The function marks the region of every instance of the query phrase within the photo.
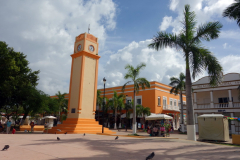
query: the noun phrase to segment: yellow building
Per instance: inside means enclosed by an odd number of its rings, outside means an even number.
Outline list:
[[[149,88],[145,88],[145,90],[140,89],[138,94],[136,94],[136,99],[135,103],[143,105],[145,107],[149,107],[151,112],[151,113],[162,114],[167,114],[173,116],[173,125],[176,130],[178,128],[180,124],[179,125],[180,109],[179,111],[180,105],[180,96],[178,95],[170,94],[170,91],[172,87],[155,81],[151,81],[153,82],[150,82],[151,87]],[[122,86],[118,86],[118,87],[105,88],[105,97],[111,99],[113,95],[114,90],[115,91],[119,94],[123,93],[122,92]],[[133,85],[127,85],[123,94],[126,96],[126,103],[133,100]],[[186,98],[183,94],[183,103],[186,104]],[[104,89],[98,89],[101,91],[101,94],[103,97],[104,93]],[[124,109],[121,113],[125,113]],[[98,111],[98,106],[97,109]]]

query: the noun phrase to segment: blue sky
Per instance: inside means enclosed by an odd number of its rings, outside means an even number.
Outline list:
[[[239,72],[240,64],[239,43],[240,45],[240,30],[235,21],[230,20],[222,17],[222,13],[225,8],[235,1],[231,0],[167,0],[163,1],[157,0],[95,0],[85,1],[81,0],[63,1],[65,0],[53,1],[48,0],[36,1],[25,0],[21,1],[13,0],[11,1],[0,1],[0,16],[1,20],[0,31],[0,41],[4,41],[11,47],[26,54],[32,70],[40,70],[40,79],[38,87],[46,93],[52,95],[59,91],[68,93],[69,89],[71,58],[70,56],[73,52],[73,46],[75,37],[82,33],[87,32],[88,25],[91,25],[90,33],[98,37],[100,46],[99,51],[101,58],[99,62],[99,67],[98,88],[103,87],[102,78],[106,76],[107,82],[107,87],[120,86],[124,84],[125,65],[130,64],[134,66],[142,62],[146,63],[147,67],[141,71],[140,77],[145,77],[150,81],[158,81],[162,83],[168,84],[170,77],[179,75],[179,73],[185,71],[184,61],[181,52],[168,48],[158,51],[151,50],[147,46],[151,42],[151,38],[159,31],[164,31],[172,33],[178,33],[181,28],[181,21],[185,4],[190,4],[192,12],[194,10],[197,15],[198,25],[210,21],[220,21],[223,25],[220,36],[217,40],[203,43],[218,59],[222,65],[225,73],[234,72]],[[204,72],[199,78],[207,75]]]

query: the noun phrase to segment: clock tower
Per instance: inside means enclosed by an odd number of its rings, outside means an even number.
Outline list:
[[[74,47],[74,53],[71,55],[72,59],[71,73],[70,82],[69,95],[68,114],[68,118],[82,118],[93,119],[95,118],[96,102],[97,85],[98,75],[98,63],[100,56],[98,56],[98,40],[99,39],[90,34],[84,33],[76,37]]]
[[[65,132],[72,133],[101,133],[102,127],[95,119],[97,89],[98,71],[98,64],[100,56],[98,56],[98,38],[88,33],[83,33],[76,37],[74,45],[74,51],[72,55],[71,54],[72,60],[71,69],[70,84],[69,91],[68,112],[67,119],[63,123],[56,126],[49,130],[48,129],[48,133],[65,133]],[[106,128],[103,133],[114,133]]]

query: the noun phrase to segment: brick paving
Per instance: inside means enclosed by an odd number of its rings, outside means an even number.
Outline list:
[[[136,160],[144,160],[151,152],[155,152],[155,156],[153,160],[173,160],[213,159],[240,159],[240,147],[236,147],[221,145],[190,141],[183,139],[177,139],[177,137],[164,138],[150,137],[146,135],[144,138],[136,138],[119,136],[119,140],[114,140],[116,136],[111,136],[88,134],[84,136],[81,134],[66,134],[68,135],[60,134],[41,134],[40,132],[30,133],[17,132],[17,134],[0,134],[0,146],[2,147],[7,144],[11,146],[8,151],[0,151],[0,160],[53,160],[82,160],[80,159],[89,160]],[[126,132],[122,131],[115,134],[122,135],[130,134],[132,131]],[[61,140],[57,142],[57,136],[61,138]],[[146,133],[142,132],[143,136]]]

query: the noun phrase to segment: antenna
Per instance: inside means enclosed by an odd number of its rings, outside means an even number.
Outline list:
[[[89,34],[90,29],[90,25],[89,23],[88,32]]]

